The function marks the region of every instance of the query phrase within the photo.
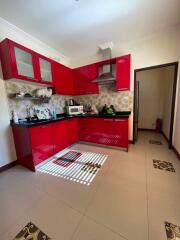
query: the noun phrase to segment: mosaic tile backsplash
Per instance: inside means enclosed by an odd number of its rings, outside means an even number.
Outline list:
[[[116,93],[114,87],[110,85],[108,86],[101,86],[100,93],[101,94],[85,95],[84,95],[73,97],[73,99],[82,104],[95,104],[98,110],[101,110],[104,104],[110,105],[114,105],[115,109],[118,111],[132,111],[133,105],[133,94],[129,91],[117,92]],[[29,107],[34,107],[38,104],[31,100],[27,99],[20,99],[22,100],[16,99],[8,98],[9,103],[9,107],[10,117],[11,115],[11,111],[14,110],[17,112],[18,118],[25,118],[26,116],[26,108]],[[29,83],[25,83],[18,81],[7,81],[6,84],[7,95],[8,95],[19,92],[20,91],[31,93],[36,89],[38,88],[42,88],[42,86],[38,86],[34,84]],[[50,108],[50,109],[55,108],[57,113],[61,113],[65,112],[65,105],[66,101],[72,98],[72,96],[56,95],[56,94],[51,97],[51,100],[47,103],[42,103],[39,105],[44,106]]]
[[[116,111],[132,111],[133,109],[133,93],[130,91],[128,91],[116,92],[114,87],[111,85],[100,86],[100,93],[96,95],[85,95],[76,97],[76,99],[77,101],[82,103],[83,104],[95,104],[98,110],[101,110],[104,105],[105,104],[110,105],[114,105]]]

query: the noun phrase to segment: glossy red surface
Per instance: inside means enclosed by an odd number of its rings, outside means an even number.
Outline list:
[[[99,94],[99,86],[91,81],[96,79],[98,75],[98,68],[103,64],[112,63],[116,63],[116,89],[119,91],[130,90],[130,66],[131,56],[129,55],[122,56],[116,59],[116,58],[103,61],[88,65],[73,69],[71,69],[61,64],[39,54],[9,39],[6,39],[0,43],[0,51],[1,59],[3,74],[4,79],[7,80],[13,78],[42,83],[50,85],[55,87],[55,91],[57,94],[72,95],[95,94]],[[17,62],[15,52],[15,48],[18,48],[32,55],[32,62],[34,77],[31,77],[18,73]],[[41,58],[49,62],[50,62],[52,71],[52,82],[49,82],[42,80],[39,60]]]
[[[43,84],[43,83],[46,84],[53,85],[53,62],[55,62],[50,59],[46,57],[39,54],[36,54],[37,62],[36,64],[37,68],[37,74],[39,82]],[[40,59],[42,59],[50,63],[51,67],[51,72],[52,80],[51,82],[45,81],[42,79],[41,72],[40,63]]]
[[[86,118],[84,119],[80,119],[80,125],[81,127],[79,129],[80,141],[84,141],[89,142],[106,145],[111,146],[115,146],[119,147],[128,148],[128,119],[119,119],[107,118],[101,119],[103,118],[96,119],[90,118]]]
[[[54,62],[53,65],[53,82],[55,87],[55,91],[57,94],[70,95],[74,95],[74,82],[72,69],[69,68],[61,64]]]
[[[8,39],[3,40],[0,45],[1,53],[1,57],[3,74],[4,80],[7,80],[11,78],[15,78],[25,80],[38,82],[39,81],[38,76],[38,70],[37,65],[38,67],[37,61],[38,61],[36,52],[33,51],[15,42]],[[18,73],[17,63],[15,53],[15,48],[18,48],[32,55],[32,62],[34,74],[34,78],[33,76],[32,78],[25,75],[22,75]]]
[[[128,149],[128,119],[99,118],[74,118],[57,122],[40,126],[28,128],[23,127],[19,127],[13,126],[13,131],[14,139],[18,161],[22,165],[30,169],[31,170],[35,171],[35,166],[45,160],[52,156],[56,153],[80,140],[81,141],[90,142],[109,146],[113,146],[122,147]]]
[[[67,121],[59,121],[61,122],[54,123],[52,124],[53,134],[54,149],[54,153],[56,153],[67,147],[69,145],[68,142],[68,134]]]
[[[130,73],[131,59],[131,55],[127,55],[117,58],[116,63],[116,88],[119,92],[120,91],[130,90]]]
[[[73,119],[71,119],[67,120],[67,124],[68,136],[68,145],[72,145],[73,144],[79,140],[78,123],[79,120],[75,118]]]
[[[35,167],[32,154],[31,141],[30,142],[29,129],[27,128],[23,128],[15,126],[14,125],[12,129],[13,133],[14,140],[16,151],[17,159],[18,163],[27,168],[33,171],[35,171]]]
[[[32,151],[33,159],[34,164],[36,165],[47,159],[53,155],[54,151],[53,135],[52,128],[52,124],[46,124],[46,125],[34,127],[29,129],[30,138]]]
[[[89,65],[81,67],[74,69],[73,70],[74,83],[75,89],[75,93],[76,95],[91,94],[98,94],[99,92],[99,87],[97,84],[93,83],[92,84],[92,80],[96,79],[98,75],[98,65],[96,64],[92,64],[90,65]]]

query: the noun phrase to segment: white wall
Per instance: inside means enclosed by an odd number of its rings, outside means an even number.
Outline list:
[[[0,112],[1,110],[0,117],[0,167],[9,163],[17,159],[16,158],[16,157],[14,145],[11,129],[9,125],[10,121],[9,117],[8,104],[5,87],[5,84],[3,80],[2,74],[2,70],[0,68]],[[0,41],[1,41],[5,38],[9,38],[27,47],[48,57],[67,65],[69,64],[69,59],[64,56],[60,54],[55,50],[46,45],[33,37],[24,32],[0,18]]]
[[[162,68],[156,68],[158,69],[153,69],[149,70],[141,71],[137,73],[137,79],[139,82],[139,121],[138,126],[139,128],[148,129],[155,129],[156,120],[157,118],[161,118],[161,120],[163,116],[164,102],[164,85],[162,81],[164,76]]]
[[[162,79],[162,85],[164,92],[163,108],[163,112],[162,116],[163,122],[162,130],[168,140],[169,138],[170,126],[171,118],[172,100],[173,90],[174,74],[175,68],[174,66],[170,66],[170,67],[163,68],[163,75],[161,81]]]
[[[180,61],[180,26],[176,26],[171,29],[165,32],[161,32],[157,33],[150,37],[128,43],[122,44],[115,43],[112,55],[114,57],[126,54],[131,53],[132,57],[131,74],[131,90],[135,89],[134,88],[134,70],[142,68],[171,62]],[[174,138],[173,144],[180,153],[180,92],[180,84],[179,86],[180,77],[179,70],[178,72],[178,81],[177,92],[179,92],[176,102],[177,102],[176,109],[175,119]],[[98,54],[92,56],[91,53],[87,53],[87,57],[82,59],[71,59],[70,65],[73,67],[76,67],[95,62],[100,60]],[[130,139],[132,139],[133,133],[133,112],[130,121]]]

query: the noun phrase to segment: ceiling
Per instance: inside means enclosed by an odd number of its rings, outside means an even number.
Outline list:
[[[121,43],[134,40],[152,34],[157,31],[164,30],[180,22],[180,0],[94,0],[37,0],[12,0],[0,0],[0,16],[33,36],[57,50],[68,57],[73,58],[94,54],[97,52],[98,45],[105,42],[110,41]]]

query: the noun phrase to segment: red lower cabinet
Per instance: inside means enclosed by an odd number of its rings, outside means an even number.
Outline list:
[[[114,126],[116,133],[115,137],[117,146],[122,147],[128,149],[128,119],[114,119]]]
[[[71,145],[78,141],[79,137],[78,132],[78,119],[71,119],[63,121],[62,121],[52,124],[53,130],[53,134],[54,150],[54,154]]]
[[[17,158],[18,163],[23,166],[33,171],[35,171],[35,165],[33,161],[32,151],[30,137],[29,132],[29,128],[22,127],[15,125],[12,128],[14,140],[16,152]]]
[[[54,151],[53,137],[52,130],[52,125],[50,124],[46,124],[46,125],[29,128],[30,138],[32,151],[33,159],[34,164],[36,165],[47,159],[53,155]]]
[[[80,140],[81,141],[94,143],[109,146],[113,146],[120,147],[128,149],[128,119],[101,118],[93,118],[90,117],[86,118],[75,118],[59,121],[52,123],[27,128],[16,125],[12,127],[18,162],[25,167],[35,172],[35,166],[52,156],[56,153],[73,144]]]
[[[74,118],[75,119],[71,119],[67,120],[67,130],[68,134],[67,132],[68,140],[68,145],[72,145],[73,144],[79,140],[78,124],[78,119]]]
[[[83,141],[95,143],[109,146],[113,146],[120,147],[128,149],[128,119],[124,119],[104,118],[87,118],[83,119],[80,119],[80,130],[79,128],[80,141]]]
[[[62,121],[54,123],[52,125],[53,134],[54,150],[54,154],[60,151],[68,146],[68,134],[67,121]]]

